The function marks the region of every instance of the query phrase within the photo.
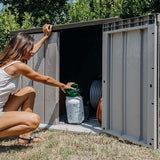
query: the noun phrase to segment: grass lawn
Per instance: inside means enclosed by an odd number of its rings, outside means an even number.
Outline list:
[[[65,131],[48,130],[44,130],[38,129],[33,133],[37,136],[43,137],[47,140],[45,142],[26,144],[28,145],[18,145],[17,141],[17,137],[13,137],[0,139],[0,160],[58,160],[133,160],[156,160],[160,159],[160,149],[154,150],[144,147],[133,144],[105,134],[100,134],[102,135],[95,134],[81,133],[79,134],[71,132]]]

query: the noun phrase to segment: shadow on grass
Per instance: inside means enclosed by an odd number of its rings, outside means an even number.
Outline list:
[[[6,142],[14,140],[18,140],[18,136],[12,136],[10,137],[0,138],[0,144],[3,140],[3,142]],[[37,133],[44,132],[48,129],[38,129],[34,131],[30,134],[34,133],[32,134]]]
[[[121,144],[125,144],[135,146],[144,147],[142,145],[135,143],[124,138],[121,138],[107,133],[102,133],[102,134],[112,138],[117,141],[121,143]]]
[[[3,153],[7,152],[9,153],[15,151],[17,152],[25,149],[31,149],[34,147],[30,144],[34,144],[33,143],[25,145],[22,145],[18,144],[18,136],[12,136],[10,137],[0,138],[0,154]],[[38,129],[34,131],[33,130],[33,134],[38,134],[38,133],[46,131],[46,129]],[[10,142],[12,141],[17,141],[17,144],[11,144],[10,146]],[[1,143],[3,142],[7,142],[7,144],[3,145]]]
[[[0,144],[2,141],[7,142],[13,140],[19,139],[18,138],[18,136],[12,136],[10,137],[0,138]]]
[[[7,144],[4,145],[0,144],[0,154],[1,153],[5,152],[9,152],[9,153],[13,151],[16,151],[17,152],[23,149],[33,148],[33,146],[25,145],[14,144],[8,145],[10,144],[5,145]],[[18,136],[12,136],[14,137],[10,137],[2,138],[0,139],[0,143],[3,141],[3,142],[7,142],[8,143],[12,141],[16,141],[18,138]],[[17,142],[18,144],[18,141]]]
[[[23,150],[24,149],[33,148],[33,146],[25,145],[7,145],[9,146],[4,145],[0,145],[0,153],[6,152],[11,153],[9,152],[16,151],[17,152]]]

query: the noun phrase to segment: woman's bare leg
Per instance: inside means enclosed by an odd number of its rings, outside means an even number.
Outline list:
[[[34,103],[35,97],[36,93],[35,95],[35,90],[31,87],[27,87],[23,88],[18,91],[10,97],[5,106],[4,109],[5,112],[12,111],[18,111],[18,110],[21,106],[21,111],[29,112],[33,112]],[[20,135],[20,137],[25,138],[29,138],[30,136],[30,132],[28,133],[26,133],[22,135]],[[21,144],[24,140],[19,140]],[[37,140],[35,139],[35,141],[39,141]]]
[[[36,114],[28,112],[23,112],[12,111],[8,112],[4,112],[0,118],[0,138],[11,136],[19,135],[22,134],[35,130],[38,126],[40,122],[40,117]]]
[[[21,106],[22,106],[21,110],[23,111],[32,112],[33,110],[34,103],[35,97],[36,93],[35,95],[35,90],[31,87],[26,87],[21,89],[11,96],[10,97],[5,106],[4,107],[5,112],[8,111],[17,111],[20,107]]]

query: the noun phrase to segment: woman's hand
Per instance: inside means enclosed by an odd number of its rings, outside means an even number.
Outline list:
[[[46,24],[43,26],[43,31],[45,35],[47,38],[51,35],[52,29],[52,25]]]
[[[33,48],[30,52],[30,55],[31,57],[35,55],[41,47],[51,34],[52,32],[52,25],[45,24],[43,27],[43,31],[45,35],[42,39],[35,44]]]
[[[63,87],[60,87],[63,92],[66,93],[65,89],[71,89],[76,91],[76,89],[70,86],[75,83],[73,82],[68,82],[67,84],[62,86]]]

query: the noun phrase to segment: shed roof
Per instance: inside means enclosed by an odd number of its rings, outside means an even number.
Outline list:
[[[53,26],[53,30],[52,28],[53,31],[58,31],[66,29],[76,28],[83,27],[98,25],[104,24],[105,23],[114,22],[120,20],[120,18],[104,18],[106,19],[93,20],[82,22],[78,22],[67,24],[61,24]],[[10,35],[14,35],[19,32],[32,33],[42,33],[42,27],[38,27],[40,28],[34,28],[30,29],[20,30],[12,31]]]

